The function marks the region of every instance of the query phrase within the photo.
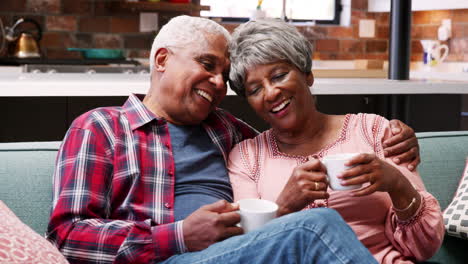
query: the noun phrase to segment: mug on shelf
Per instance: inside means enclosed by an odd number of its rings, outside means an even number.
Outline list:
[[[435,40],[420,40],[421,44],[422,45],[424,54],[423,55],[423,64],[426,66],[434,66],[444,61],[446,58],[448,54],[449,50],[448,46],[444,44],[440,44],[440,42]]]

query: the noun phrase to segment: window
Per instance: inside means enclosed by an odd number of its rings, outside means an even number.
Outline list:
[[[258,4],[261,3],[261,9],[267,17],[282,18],[284,13],[285,18],[294,22],[308,22],[313,21],[319,24],[340,24],[341,0],[252,0],[201,0],[201,5],[210,5],[211,11],[202,11],[201,15],[206,17],[215,18],[220,18],[226,22],[244,22],[253,17],[257,9]],[[283,13],[283,3],[285,6]]]

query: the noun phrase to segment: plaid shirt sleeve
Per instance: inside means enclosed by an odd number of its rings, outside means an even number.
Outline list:
[[[205,126],[206,124],[207,131],[213,141],[220,149],[226,162],[228,161],[228,157],[229,153],[235,145],[244,140],[255,137],[258,133],[257,131],[246,123],[239,119],[235,117],[227,111],[223,109],[219,108],[215,111],[214,111],[206,121]]]
[[[71,263],[147,263],[163,260],[171,256],[185,251],[185,247],[183,242],[182,221],[158,225],[150,219],[142,221],[122,220],[113,220],[113,217],[119,219],[125,219],[125,217],[115,217],[111,211],[112,203],[115,199],[124,200],[127,194],[121,194],[125,197],[111,197],[111,187],[114,179],[113,170],[112,146],[111,141],[102,128],[99,134],[92,130],[72,127],[67,133],[58,154],[54,176],[54,190],[53,209],[48,227],[47,238],[58,247]]]

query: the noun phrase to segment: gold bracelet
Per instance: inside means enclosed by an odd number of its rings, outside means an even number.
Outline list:
[[[416,201],[416,197],[413,197],[412,201],[410,203],[407,207],[403,209],[399,209],[393,206],[392,206],[394,210],[394,211],[399,212],[404,212],[411,208],[413,205],[414,204],[415,204],[417,200]]]

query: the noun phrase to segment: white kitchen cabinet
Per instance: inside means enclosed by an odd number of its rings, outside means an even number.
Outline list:
[[[446,0],[442,1],[438,0],[412,0],[412,11],[431,10],[436,10],[459,9],[463,9],[468,8],[468,0]],[[390,6],[391,0],[368,0],[368,12],[390,12]]]

